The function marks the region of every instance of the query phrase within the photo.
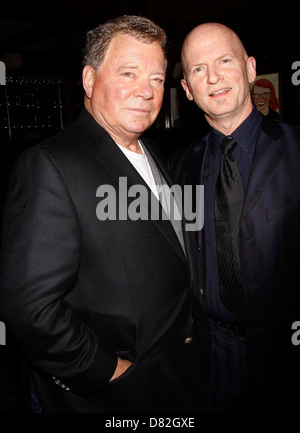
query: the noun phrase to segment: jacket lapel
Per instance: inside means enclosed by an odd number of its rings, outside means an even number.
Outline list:
[[[246,218],[249,213],[267,186],[273,176],[276,169],[286,151],[286,147],[282,138],[284,133],[280,125],[275,122],[270,122],[263,118],[261,128],[257,140],[255,152],[246,192],[242,219]]]
[[[168,219],[160,219],[156,220],[151,218],[151,203],[155,203],[162,212],[161,205],[144,180],[109,135],[93,118],[90,114],[84,111],[80,119],[86,123],[85,130],[85,134],[87,141],[97,149],[95,157],[111,177],[111,181],[109,183],[115,187],[117,192],[120,186],[120,193],[124,195],[128,196],[128,190],[135,185],[141,185],[146,189],[147,193],[145,198],[138,198],[142,209],[141,213],[148,215],[148,219],[153,223],[164,236],[179,256],[185,261],[186,259],[179,241],[175,233],[171,223]],[[167,182],[171,182],[169,176],[165,168],[163,163],[148,144],[146,140],[141,140],[151,154],[155,162],[165,178]],[[120,177],[126,178],[126,182],[119,182]],[[132,200],[128,199],[128,205]]]
[[[204,231],[203,229],[197,232],[186,232],[184,229],[185,236],[191,238],[187,242],[188,247],[187,250],[187,256],[189,260],[191,271],[192,279],[193,281],[197,273],[199,280],[196,284],[204,288],[204,262],[205,258],[204,253]],[[192,185],[192,200],[193,212],[195,212],[196,206],[196,185],[203,185],[203,174],[204,160],[207,147],[209,141],[208,136],[205,136],[194,149],[194,154],[185,171],[186,175],[184,182],[187,185]],[[194,258],[198,257],[197,252],[198,250],[200,254],[200,261],[196,263],[197,270],[194,269]],[[195,292],[196,296],[199,297],[198,286]]]
[[[195,154],[191,161],[190,167],[188,169],[189,180],[191,184],[195,186],[198,185],[204,185],[204,167],[206,151],[209,144],[209,135],[205,136],[194,149]],[[202,228],[197,234],[198,241],[200,249],[204,252],[203,244],[204,238],[203,240],[204,232]],[[193,188],[193,201],[194,205],[193,211],[195,211],[195,204],[197,199],[195,195],[196,193],[196,188]]]

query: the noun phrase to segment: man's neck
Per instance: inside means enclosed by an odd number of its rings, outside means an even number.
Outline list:
[[[251,113],[253,109],[253,105],[251,104],[242,112],[234,116],[230,115],[226,116],[221,116],[213,118],[205,116],[208,124],[218,131],[227,136],[231,135],[244,121]]]
[[[122,146],[133,152],[140,154],[143,154],[141,147],[138,141],[136,141],[128,145],[124,145],[120,144]]]

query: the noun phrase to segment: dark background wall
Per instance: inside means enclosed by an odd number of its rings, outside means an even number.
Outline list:
[[[0,120],[0,130],[6,129],[5,97],[10,99],[11,118],[16,113],[11,125],[10,138],[12,142],[19,134],[21,127],[25,128],[30,122],[24,119],[25,115],[20,99],[26,94],[27,111],[38,102],[39,113],[47,113],[48,118],[53,117],[56,108],[58,115],[47,125],[45,119],[38,118],[35,125],[31,122],[42,133],[51,134],[58,128],[69,123],[80,109],[82,101],[82,91],[80,82],[82,65],[82,49],[84,45],[86,31],[111,17],[126,13],[147,16],[163,26],[167,33],[170,41],[169,58],[169,78],[166,85],[165,105],[156,126],[166,127],[165,119],[169,109],[169,87],[179,86],[179,95],[183,103],[187,104],[175,72],[180,61],[180,50],[182,42],[188,31],[201,22],[210,21],[222,22],[232,28],[238,33],[245,45],[249,55],[253,55],[257,61],[258,74],[280,72],[281,120],[293,123],[300,123],[299,86],[292,85],[292,62],[300,61],[299,38],[299,29],[300,9],[299,2],[292,1],[236,0],[216,0],[214,2],[199,0],[54,0],[11,0],[0,7],[0,60],[5,61],[10,75],[14,78],[21,75],[25,76],[24,82],[9,81],[7,85],[8,95],[4,95],[4,89],[2,85],[0,99],[3,114]],[[193,110],[190,106],[184,106],[185,110]],[[38,81],[32,83],[32,76]],[[35,134],[27,134],[29,139]],[[20,124],[22,118],[24,125]]]
[[[0,211],[3,209],[9,176],[12,165],[19,152],[62,128],[72,121],[81,108],[83,97],[81,85],[82,53],[86,31],[110,18],[123,14],[144,15],[154,20],[166,30],[170,41],[168,78],[163,109],[156,123],[150,131],[157,140],[166,156],[207,132],[207,127],[200,110],[187,100],[180,85],[178,70],[181,44],[188,31],[202,22],[215,21],[228,25],[238,33],[244,43],[249,54],[256,58],[258,75],[279,72],[280,98],[280,115],[282,121],[300,125],[300,79],[292,81],[292,64],[298,61],[300,66],[299,31],[300,8],[298,1],[230,0],[126,0],[11,0],[1,4],[0,11],[0,60],[5,62],[7,70],[7,84],[0,86],[0,142],[1,150],[0,173]],[[7,330],[6,345],[0,344],[0,412],[15,412],[18,402],[18,353]],[[180,104],[180,110],[184,123],[180,128],[172,128],[170,121],[170,88],[177,88]]]

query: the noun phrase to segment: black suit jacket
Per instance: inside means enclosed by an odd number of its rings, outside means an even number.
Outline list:
[[[84,109],[76,122],[54,137],[30,149],[21,155],[14,168],[3,220],[1,262],[1,289],[0,294],[1,316],[16,336],[28,360],[43,412],[112,412],[187,411],[194,412],[203,410],[207,389],[209,340],[206,320],[199,305],[193,301],[189,268],[184,254],[170,222],[166,220],[112,220],[100,221],[95,213],[101,198],[96,195],[100,185],[111,185],[116,191],[117,209],[120,192],[119,177],[126,177],[128,189],[131,185],[143,184],[151,196],[150,189],[110,137]],[[127,372],[113,382],[108,382],[116,368],[117,356],[131,360],[133,364]],[[145,138],[144,142],[165,178],[171,182],[162,161]],[[68,392],[55,383],[52,375],[72,390]],[[193,309],[198,311],[193,322]]]
[[[245,198],[239,233],[239,245],[246,303],[247,348],[250,386],[255,411],[292,411],[296,408],[300,387],[299,373],[300,357],[300,348],[292,342],[294,323],[300,320],[300,284],[299,261],[300,228],[300,128],[263,119],[257,140],[255,153]],[[209,134],[200,141],[183,150],[172,158],[169,163],[176,182],[180,184],[202,184],[202,169],[209,138]],[[205,297],[205,287],[203,275],[205,256],[205,241],[202,231],[194,234],[194,255],[196,291],[202,303]]]

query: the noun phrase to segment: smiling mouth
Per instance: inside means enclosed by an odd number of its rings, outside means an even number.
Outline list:
[[[225,88],[214,92],[212,92],[208,95],[211,97],[216,97],[223,96],[228,93],[231,89],[232,88]]]

